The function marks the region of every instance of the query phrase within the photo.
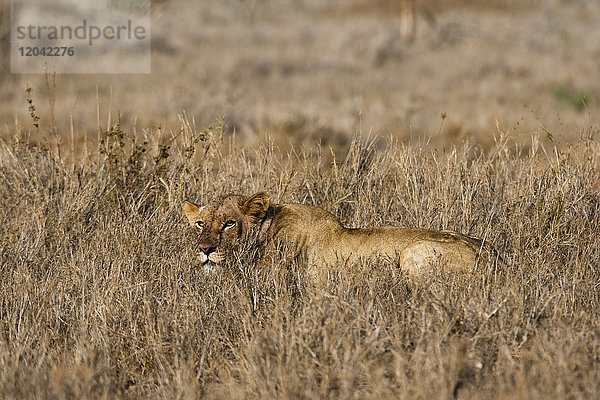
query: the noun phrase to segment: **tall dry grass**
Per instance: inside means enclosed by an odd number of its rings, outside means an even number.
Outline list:
[[[254,148],[237,148],[234,141],[224,142],[219,127],[200,131],[182,116],[182,132],[152,141],[157,132],[126,133],[116,124],[101,133],[98,150],[77,153],[29,145],[22,131],[0,143],[0,393],[2,399],[33,398],[466,398],[594,398],[600,391],[600,194],[591,185],[598,177],[600,147],[593,129],[582,133],[578,145],[563,151],[542,147],[534,140],[528,155],[513,150],[503,135],[489,153],[465,145],[443,154],[395,142],[371,143],[355,139],[347,156],[327,166],[321,154],[296,151],[284,156],[267,144]],[[234,261],[220,275],[204,276],[194,258],[193,236],[179,210],[185,197],[201,202],[229,192],[248,193],[266,189],[275,201],[312,203],[330,210],[349,226],[399,224],[435,229],[450,229],[482,237],[494,244],[509,265],[490,277],[433,274],[424,284],[413,284],[393,265],[374,262],[351,272],[335,274],[325,288],[314,289],[302,277],[302,267],[284,257],[269,270],[256,271],[249,262]]]
[[[177,128],[177,114],[184,109],[204,127],[212,123],[216,116],[223,116],[228,131],[236,134],[242,144],[257,145],[268,135],[281,147],[322,144],[347,151],[353,132],[360,131],[389,135],[413,143],[429,139],[431,146],[440,149],[469,139],[485,148],[492,147],[496,120],[506,129],[513,129],[513,139],[526,147],[531,132],[539,130],[542,120],[562,147],[577,139],[579,127],[600,126],[600,81],[597,77],[600,60],[600,30],[595,16],[600,14],[600,2],[593,0],[418,0],[430,12],[419,12],[416,41],[410,45],[400,40],[400,0],[247,0],[179,0],[152,2],[152,73],[121,75],[58,74],[56,94],[50,94],[41,65],[38,74],[0,75],[0,126],[11,125],[27,106],[22,91],[31,86],[42,125],[47,126],[56,114],[58,132],[68,133],[71,126],[95,139],[98,102],[101,113],[121,111],[123,126]],[[0,0],[0,51],[5,48],[6,58],[0,57],[0,66],[9,61],[8,0]],[[122,63],[116,54],[109,52],[103,56],[105,62]],[[75,147],[85,147],[82,135],[75,135]],[[33,134],[31,140],[41,142],[44,135]],[[433,17],[436,24],[425,22]],[[53,134],[48,141],[58,140]]]

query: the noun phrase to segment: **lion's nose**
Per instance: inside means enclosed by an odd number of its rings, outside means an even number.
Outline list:
[[[208,256],[208,255],[216,250],[216,246],[204,246],[200,245],[200,249],[202,252]]]

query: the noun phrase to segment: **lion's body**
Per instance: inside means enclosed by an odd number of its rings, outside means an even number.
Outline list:
[[[304,256],[311,270],[318,275],[332,266],[353,264],[359,261],[377,257],[395,262],[412,277],[419,277],[431,270],[432,266],[439,265],[449,272],[470,271],[477,263],[482,245],[482,240],[455,233],[390,226],[375,228],[351,229],[343,227],[336,217],[319,207],[299,204],[282,204],[270,205],[267,194],[261,193],[249,198],[230,196],[214,201],[201,209],[187,202],[183,209],[192,225],[201,220],[204,225],[212,228],[200,231],[200,250],[212,249],[220,254],[241,241],[254,241],[264,247],[280,242],[289,245],[297,255]],[[229,229],[229,233],[223,227],[225,222],[236,221],[237,230]],[[208,252],[204,260],[212,261]]]
[[[397,262],[410,276],[417,276],[426,272],[431,265],[437,262],[453,270],[465,270],[473,267],[482,244],[480,240],[458,234],[392,226],[352,229],[346,228],[330,213],[318,207],[296,204],[285,204],[274,207],[273,220],[271,224],[269,241],[281,240],[293,244],[295,252],[307,254],[309,265],[318,267],[340,264],[353,264],[362,260],[378,257]]]

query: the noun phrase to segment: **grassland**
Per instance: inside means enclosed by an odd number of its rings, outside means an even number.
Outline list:
[[[427,22],[423,12],[418,14],[416,41],[410,45],[400,40],[400,8],[397,0],[197,0],[158,1],[152,15],[152,73],[148,75],[58,75],[55,96],[49,96],[44,75],[8,74],[8,0],[0,0],[0,126],[13,126],[16,115],[21,117],[26,106],[24,92],[27,85],[33,89],[40,118],[48,124],[53,112],[57,117],[57,133],[44,135],[50,142],[68,141],[72,121],[77,146],[84,146],[85,137],[95,142],[99,107],[103,126],[108,112],[121,112],[122,126],[129,131],[160,127],[164,130],[176,130],[178,123],[177,115],[184,110],[204,127],[223,117],[227,134],[236,134],[239,144],[258,145],[268,137],[282,148],[292,145],[316,148],[319,142],[345,153],[356,131],[397,138],[412,143],[427,141],[438,150],[466,140],[490,148],[497,121],[523,147],[529,146],[532,132],[551,131],[561,148],[578,139],[578,132],[588,126],[600,124],[600,82],[597,78],[600,61],[600,35],[596,16],[600,14],[600,3],[593,0],[422,0],[436,23]],[[32,135],[32,141],[42,142],[42,136]],[[20,118],[30,128],[29,119]]]
[[[597,77],[600,56],[599,5],[596,1],[528,0],[429,0],[435,26],[419,15],[417,39],[411,46],[399,40],[398,8],[392,0],[200,1],[157,2],[153,12],[152,75],[9,75],[8,0],[0,2],[0,399],[137,399],[248,398],[587,399],[600,397],[600,82]],[[227,193],[249,194],[265,189],[274,201],[314,204],[333,212],[348,227],[393,224],[432,229],[448,229],[484,238],[502,254],[507,266],[485,273],[463,276],[432,273],[423,283],[410,282],[397,266],[374,260],[351,270],[335,271],[326,287],[311,287],[300,266],[284,250],[270,270],[257,270],[246,257],[231,261],[217,276],[205,276],[197,264],[193,234],[180,211],[185,198],[201,203]]]
[[[597,187],[600,147],[593,128],[580,132],[581,142],[567,151],[541,145],[535,138],[528,154],[515,151],[508,136],[498,132],[498,143],[488,152],[464,144],[443,154],[392,141],[379,146],[355,139],[346,157],[325,164],[322,154],[297,151],[284,155],[271,145],[239,149],[234,141],[224,141],[220,127],[197,130],[183,118],[181,134],[151,144],[141,134],[125,133],[117,125],[101,132],[99,150],[73,154],[68,146],[57,150],[28,144],[22,131],[0,143],[0,396],[4,398],[465,398],[595,398],[600,391],[600,195]],[[486,238],[500,251],[508,265],[491,275],[455,276],[432,274],[424,284],[411,284],[396,266],[383,263],[366,264],[356,270],[334,274],[327,287],[316,289],[303,280],[300,266],[284,257],[268,271],[256,271],[249,262],[231,262],[225,272],[206,277],[197,266],[192,235],[179,209],[184,198],[202,201],[230,192],[247,193],[265,189],[278,201],[313,203],[332,211],[348,226],[399,224],[435,229],[450,229]]]

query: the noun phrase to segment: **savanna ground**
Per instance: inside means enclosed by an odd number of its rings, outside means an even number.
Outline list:
[[[102,134],[102,151],[83,158],[28,145],[22,141],[2,142],[0,152],[1,207],[0,393],[2,398],[338,398],[594,398],[600,392],[600,227],[600,194],[590,183],[598,178],[600,147],[595,130],[582,132],[581,144],[567,152],[535,145],[530,153],[514,154],[502,140],[487,153],[465,145],[441,156],[422,148],[390,142],[383,151],[355,141],[346,158],[326,167],[320,154],[297,153],[284,157],[268,145],[246,150],[230,147],[223,155],[219,128],[197,133],[188,125],[168,149],[152,149],[137,137],[137,145],[122,145],[132,137],[116,128]],[[495,245],[508,265],[500,269],[461,277],[434,272],[424,283],[411,283],[394,264],[372,263],[333,274],[327,286],[315,289],[303,278],[302,267],[284,256],[268,270],[255,270],[252,263],[233,260],[217,276],[204,276],[197,264],[193,234],[181,214],[181,201],[188,196],[200,202],[230,192],[250,193],[265,188],[277,201],[314,203],[330,210],[349,226],[392,224],[455,230],[484,238]]]
[[[597,120],[599,31],[592,28],[597,3],[581,1],[482,2],[474,1],[431,2],[438,28],[420,22],[419,36],[412,47],[397,41],[396,8],[383,0],[371,9],[359,1],[299,2],[286,13],[281,2],[185,3],[188,9],[167,1],[158,12],[152,76],[11,76],[0,84],[3,95],[0,158],[0,398],[482,398],[596,399],[600,390],[600,146]],[[411,283],[397,266],[377,261],[333,274],[326,287],[313,287],[286,251],[270,270],[256,270],[245,257],[230,261],[218,275],[206,277],[198,267],[193,234],[180,211],[184,198],[201,202],[232,192],[249,194],[265,189],[276,202],[299,202],[323,206],[351,227],[393,224],[457,231],[484,238],[496,247],[507,266],[462,277],[434,271],[423,283]],[[181,22],[200,15],[202,29]],[[166,34],[187,26],[191,33]]]
[[[228,134],[236,133],[239,143],[256,145],[268,137],[283,148],[293,144],[315,148],[319,142],[345,154],[355,132],[390,136],[414,143],[427,143],[439,149],[468,139],[487,148],[493,144],[497,120],[503,130],[512,129],[512,140],[529,147],[531,133],[549,131],[560,146],[578,139],[578,131],[592,124],[598,126],[600,106],[600,33],[596,16],[600,14],[600,3],[594,0],[420,0],[427,8],[418,14],[416,41],[410,45],[400,40],[400,8],[397,0],[203,0],[155,1],[152,17],[152,73],[148,75],[57,75],[57,87],[49,91],[43,75],[5,75],[8,61],[8,0],[0,0],[0,49],[0,126],[13,126],[17,114],[27,128],[32,124],[22,116],[26,106],[24,91],[28,85],[37,99],[38,115],[49,129],[52,114],[57,115],[57,130],[33,137],[32,141],[69,142],[72,119],[76,146],[95,142],[99,107],[101,126],[106,127],[106,114],[121,112],[121,125],[128,131],[148,129],[168,131],[178,129],[177,115],[184,110],[201,126],[208,126],[222,116]]]

